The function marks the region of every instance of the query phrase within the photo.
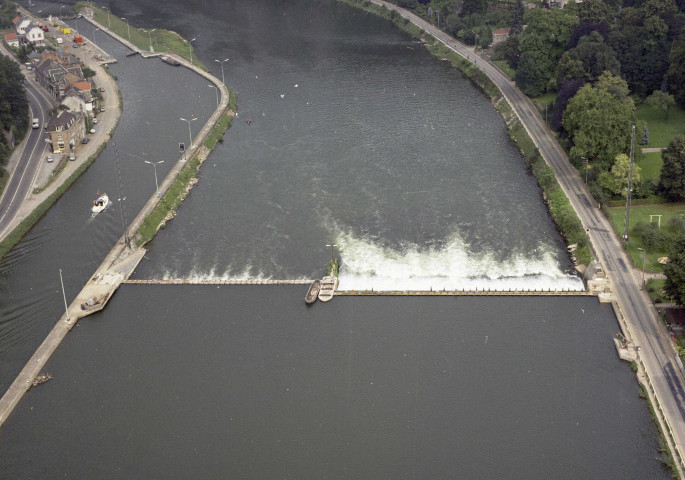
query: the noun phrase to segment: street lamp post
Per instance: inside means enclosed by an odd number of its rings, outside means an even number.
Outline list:
[[[156,165],[159,164],[164,163],[164,160],[156,162],[152,162],[145,160],[144,162],[153,166],[155,179],[156,189],[157,193],[157,197],[161,197],[161,193],[159,191],[158,180],[156,172]]]
[[[188,149],[192,148],[192,135],[191,130],[190,123],[196,120],[197,120],[197,118],[193,118],[189,120],[182,118],[179,119],[182,121],[184,121],[188,123],[189,135],[189,144],[187,148]]]
[[[588,182],[588,167],[589,163],[587,159],[583,157],[580,158],[582,159],[585,167],[585,183],[587,186]]]
[[[93,31],[93,40],[92,38],[93,44],[96,44],[95,39],[95,32],[101,29],[99,28],[95,28]]]
[[[107,11],[108,28],[112,29],[111,28],[110,17],[110,13],[108,8],[105,6],[101,7]]]
[[[209,84],[208,87],[212,88],[215,90],[216,96],[216,101],[217,109],[219,106],[219,99],[218,88],[214,85]]]
[[[63,20],[61,12],[63,7],[64,9],[65,5],[61,5],[59,11],[59,15],[60,21],[64,21]]]
[[[637,250],[642,252],[642,285],[644,289],[645,283],[645,269],[646,257],[646,253],[645,249],[638,247]]]
[[[222,80],[222,85],[226,86],[225,85],[224,70],[223,66],[224,62],[228,61],[230,59],[228,58],[227,58],[223,60],[214,59],[216,60],[214,61],[221,64]]]
[[[197,39],[195,38],[192,39],[188,41],[189,49],[189,54],[191,65],[193,64],[192,47],[191,43]]]
[[[130,42],[130,26],[128,20],[126,18],[122,18],[122,20],[126,21],[127,27],[128,38]]]
[[[66,317],[68,322],[70,321],[68,308],[63,282],[62,273],[62,269],[59,269],[60,281],[62,289],[63,296],[65,308]]]
[[[156,29],[147,30],[143,28],[139,29],[149,34],[150,50],[151,53],[155,52],[154,51],[152,43],[151,34],[151,33],[155,31]]]
[[[333,247],[338,247],[338,245],[336,244],[326,244],[326,246],[331,248],[331,260],[335,259],[334,258],[333,253]]]

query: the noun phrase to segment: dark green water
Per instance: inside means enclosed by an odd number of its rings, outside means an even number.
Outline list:
[[[657,458],[658,439],[628,364],[618,361],[611,338],[619,330],[611,309],[587,298],[342,298],[306,309],[303,287],[122,287],[105,311],[80,322],[45,368],[55,379],[29,392],[0,432],[0,477],[13,478],[589,478],[668,478]],[[341,286],[348,288],[579,287],[579,280],[564,273],[569,264],[563,243],[549,220],[538,189],[506,135],[504,123],[492,106],[460,75],[385,22],[331,1],[238,0],[223,2],[110,2],[111,11],[137,27],[174,29],[191,39],[201,61],[220,77],[219,59],[225,59],[226,80],[239,94],[239,118],[201,170],[200,181],[174,218],[153,242],[137,277],[304,278],[321,275],[332,242],[343,263]],[[65,269],[68,299],[73,298],[121,232],[119,212],[111,209],[91,223],[75,214],[99,190],[116,191],[110,148],[0,266],[0,386],[6,387],[62,312],[57,269]],[[214,91],[196,77],[158,62],[125,57],[126,50],[105,38],[101,43],[120,60],[111,70],[118,78],[126,106],[117,134],[130,219],[153,191],[153,176],[143,159],[169,159],[158,174],[168,171],[178,142],[187,140],[187,125],[176,118],[199,116],[194,134],[215,104]]]

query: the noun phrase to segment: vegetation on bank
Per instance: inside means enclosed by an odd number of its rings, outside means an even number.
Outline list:
[[[6,56],[0,54],[0,174],[0,178],[5,177],[5,170],[14,146],[21,142],[28,130],[30,121],[29,116],[29,105],[24,86],[24,77],[18,64]]]
[[[165,219],[175,212],[187,195],[204,160],[195,154],[186,164],[154,209],[144,220],[136,235],[135,239],[137,246],[141,246],[152,240],[159,228],[165,228]],[[228,105],[232,105],[231,113],[225,112],[217,122],[203,144],[210,152],[232,123],[236,100],[235,93],[229,90],[230,100]]]
[[[192,63],[207,71],[207,69],[194,54],[192,44],[175,32],[162,29],[145,29],[136,27],[105,10],[90,3],[81,1],[74,4],[74,10],[78,12],[86,8],[94,10],[94,20],[142,50],[149,51],[151,44],[154,52],[163,53],[173,53],[192,61]]]
[[[521,151],[543,190],[543,194],[553,220],[568,243],[577,245],[574,254],[577,263],[587,265],[592,259],[591,249],[584,229],[568,199],[556,180],[553,171],[543,160],[533,142],[514,114],[507,102],[503,100],[501,93],[487,75],[471,62],[455,52],[416,26],[412,29],[408,27],[411,23],[397,14],[393,16],[387,8],[376,5],[366,0],[339,0],[346,3],[380,15],[394,22],[398,27],[423,41],[430,52],[437,57],[449,61],[477,86],[484,94],[488,96],[507,122],[509,134]]]

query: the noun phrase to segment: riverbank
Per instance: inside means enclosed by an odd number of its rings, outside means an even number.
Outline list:
[[[85,65],[96,73],[94,78],[95,86],[103,92],[103,105],[106,111],[98,113],[98,133],[91,136],[91,141],[85,145],[78,145],[76,151],[76,160],[68,162],[57,177],[48,185],[38,191],[32,189],[32,193],[22,202],[21,207],[12,224],[12,228],[6,236],[0,242],[0,258],[4,257],[49,210],[56,202],[83,173],[92,165],[106,146],[118,124],[120,119],[122,106],[119,89],[115,81],[104,66],[95,58],[95,54],[90,54],[84,49],[74,49],[71,54],[77,56]],[[32,17],[30,13],[20,8],[20,13]],[[42,162],[41,169],[49,168],[48,164]],[[14,150],[18,154],[20,147]]]
[[[505,97],[499,89],[479,66],[478,62],[487,62],[472,50],[464,56],[413,23],[407,15],[388,8],[378,1],[364,0],[338,0],[344,3],[380,16],[394,23],[398,28],[424,43],[429,52],[439,59],[449,62],[458,69],[485,95],[490,98],[492,103],[505,120],[509,136],[519,149],[526,160],[528,166],[537,179],[550,215],[562,236],[569,246],[573,246],[574,253],[571,257],[580,273],[592,261],[593,255],[587,236],[582,224],[556,179],[552,170],[546,163]]]
[[[179,194],[173,187],[182,172],[195,173],[201,163],[209,154],[230,124],[234,114],[235,104],[235,95],[218,79],[206,71],[182,58],[174,56],[183,66],[194,71],[212,83],[220,93],[221,97],[216,109],[195,137],[194,142],[188,145],[184,153],[159,186],[160,197],[155,191],[88,281],[16,378],[10,387],[0,400],[0,427],[3,424],[24,395],[65,336],[76,324],[79,319],[103,309],[111,297],[123,281],[130,277],[145,253],[145,248],[134,246],[132,239],[136,239],[142,227],[159,205],[179,200]],[[143,52],[130,44],[102,25],[97,25],[100,29],[143,56]]]

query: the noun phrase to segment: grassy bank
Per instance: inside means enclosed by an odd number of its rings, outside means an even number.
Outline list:
[[[77,2],[74,7],[75,11],[80,11],[84,8],[92,8],[94,12],[94,20],[128,41],[143,51],[149,51],[151,45],[155,52],[173,53],[189,60],[192,58],[192,62],[207,71],[206,68],[193,53],[192,45],[175,32],[162,29],[151,30],[138,28],[123,20],[107,11],[96,6],[92,7],[90,2]]]
[[[187,163],[181,171],[174,182],[161,199],[153,211],[144,220],[135,238],[137,246],[141,246],[152,240],[159,228],[165,228],[165,219],[178,208],[187,195],[194,182],[198,171],[204,159],[195,154]],[[225,112],[217,122],[203,144],[210,152],[220,140],[225,132],[230,126],[233,119],[232,112],[235,108],[235,92],[230,92],[231,113]]]
[[[649,133],[649,143],[642,147],[658,147],[663,148],[667,147],[671,139],[678,134],[685,134],[685,110],[681,109],[674,105],[670,108],[668,121],[664,111],[656,107],[642,106],[636,112],[636,116],[638,120],[644,121],[647,125]],[[636,132],[636,137],[641,138],[643,132]]]
[[[338,0],[390,20],[402,30],[425,42],[427,49],[438,58],[448,61],[456,67],[480,89],[485,95],[489,97],[508,125],[509,135],[524,155],[532,171],[536,176],[541,187],[552,218],[569,244],[576,244],[577,248],[574,254],[578,263],[587,265],[593,258],[585,230],[565,194],[559,185],[552,170],[543,160],[529,135],[515,116],[507,102],[503,99],[500,91],[487,75],[472,63],[396,13],[384,7],[374,4],[367,0]]]

